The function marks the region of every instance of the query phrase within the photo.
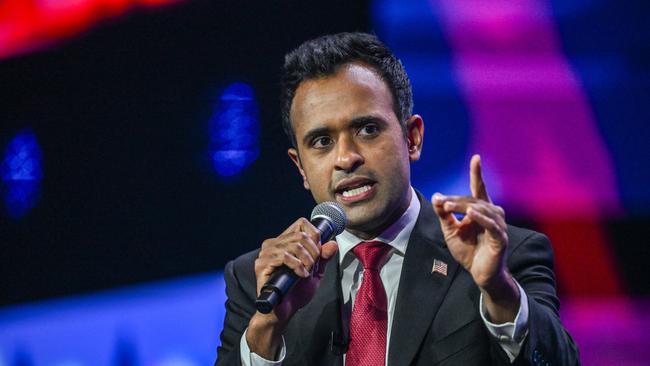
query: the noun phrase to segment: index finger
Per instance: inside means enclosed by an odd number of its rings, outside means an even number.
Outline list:
[[[302,218],[300,218],[294,222],[281,233],[280,236],[293,232],[298,232],[300,227],[300,222],[301,220],[305,220],[307,219],[300,217]]]
[[[300,222],[299,226],[300,230],[301,231],[307,233],[316,245],[320,248],[321,242],[320,243],[321,237],[320,239],[321,234],[319,230],[308,220],[304,217]]]
[[[485,183],[482,177],[481,160],[480,155],[476,154],[472,156],[470,163],[470,186],[471,192],[473,197],[489,202],[491,202],[486,188]]]

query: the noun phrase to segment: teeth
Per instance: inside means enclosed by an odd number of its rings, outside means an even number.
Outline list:
[[[343,197],[349,197],[358,195],[367,191],[371,189],[370,185],[364,185],[364,186],[349,190],[345,191],[342,192]]]

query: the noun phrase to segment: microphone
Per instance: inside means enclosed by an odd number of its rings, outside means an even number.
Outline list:
[[[284,265],[277,269],[262,288],[258,297],[255,303],[257,310],[265,314],[270,313],[276,305],[280,303],[284,297],[300,278],[288,267]],[[324,202],[317,205],[312,211],[310,221],[320,233],[321,243],[324,243],[343,232],[347,223],[347,218],[343,209],[337,202]]]

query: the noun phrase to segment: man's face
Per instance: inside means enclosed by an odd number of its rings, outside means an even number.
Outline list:
[[[419,159],[423,126],[420,116],[414,116],[409,119],[406,138],[393,109],[393,98],[387,85],[372,68],[360,63],[351,63],[341,67],[336,74],[327,77],[303,81],[296,90],[290,112],[298,150],[290,149],[289,154],[303,177],[305,188],[311,191],[316,202],[335,201],[342,205],[348,217],[348,230],[371,237],[377,235],[400,216],[409,205],[410,197],[410,162]]]

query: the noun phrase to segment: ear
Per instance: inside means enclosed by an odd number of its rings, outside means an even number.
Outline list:
[[[421,116],[416,114],[410,117],[407,121],[406,129],[406,133],[408,148],[409,158],[412,163],[419,160],[421,154],[423,142],[424,130],[424,125],[423,120]]]
[[[288,155],[298,170],[303,179],[303,185],[306,190],[310,190],[310,187],[308,182],[300,160],[300,158],[296,149],[292,148],[288,149]]]

